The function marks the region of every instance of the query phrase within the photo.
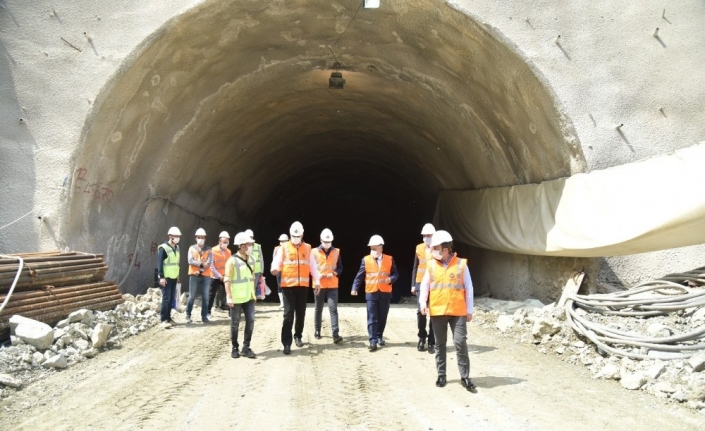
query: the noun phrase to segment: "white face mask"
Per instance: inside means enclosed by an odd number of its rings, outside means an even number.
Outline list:
[[[432,237],[425,237],[424,236],[423,241],[425,244],[425,245],[430,247],[432,239]]]
[[[432,252],[433,257],[437,260],[441,260],[442,258],[442,254],[440,250],[435,250],[435,248]]]
[[[203,247],[203,246],[205,243],[205,239],[197,239],[197,243],[199,247]]]
[[[322,245],[325,250],[331,249],[330,248],[332,245],[332,243],[330,242],[322,242]]]
[[[228,246],[227,244],[222,244],[221,242],[220,246],[221,250],[225,251],[226,250]]]
[[[253,249],[253,245],[249,245],[246,250],[246,254],[249,255],[252,253]]]
[[[376,250],[371,250],[370,255],[374,258],[380,257],[379,256],[379,252]]]
[[[180,237],[174,237],[172,240],[175,245],[179,243],[180,239]]]
[[[292,237],[291,239],[291,243],[295,245],[297,245],[301,244],[302,238],[298,237]]]

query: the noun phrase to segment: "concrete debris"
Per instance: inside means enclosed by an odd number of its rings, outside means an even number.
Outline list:
[[[160,319],[161,289],[150,288],[145,295],[134,296],[127,294],[123,295],[125,302],[108,311],[94,311],[83,309],[73,312],[65,319],[57,323],[54,328],[40,322],[17,315],[10,318],[11,336],[11,346],[0,347],[0,384],[6,386],[6,391],[20,386],[13,386],[13,381],[19,385],[32,382],[59,369],[65,368],[99,355],[101,350],[117,347],[126,338],[139,334],[158,324]]]
[[[614,356],[598,348],[588,339],[576,334],[566,320],[564,309],[551,304],[541,306],[534,300],[519,302],[483,298],[477,300],[473,323],[488,328],[494,328],[504,337],[513,338],[518,343],[535,345],[539,352],[558,355],[563,361],[589,369],[594,379],[619,380],[621,385],[630,390],[642,390],[660,398],[682,403],[689,408],[697,409],[705,414],[705,351],[656,351],[635,346],[631,351],[647,356],[643,361]],[[576,313],[597,324],[624,333],[631,333],[637,336],[660,338],[679,335],[691,332],[705,323],[705,306],[679,313],[673,313],[645,318],[627,317],[592,313],[580,308],[576,309]],[[683,353],[694,353],[690,358],[682,359]]]
[[[0,374],[0,384],[1,384],[5,386],[14,388],[18,388],[22,386],[22,381],[11,376],[7,374]]]

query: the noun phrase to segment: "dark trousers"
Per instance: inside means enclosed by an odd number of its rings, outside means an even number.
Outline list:
[[[392,294],[390,293],[377,292],[373,294],[366,294],[367,312],[368,335],[370,343],[376,343],[383,335],[387,320]]]
[[[177,279],[172,279],[166,278],[166,286],[161,288],[162,296],[161,309],[160,316],[162,322],[171,320],[171,305],[173,300],[175,296],[176,289]]]
[[[329,288],[327,289],[321,289],[318,295],[314,295],[315,303],[315,307],[314,322],[315,330],[320,332],[322,321],[322,313],[324,305],[327,303],[330,315],[332,332],[334,337],[339,336],[338,315],[337,307],[338,303],[338,288]]]
[[[243,344],[243,350],[249,348],[254,328],[255,312],[255,301],[253,300],[247,301],[249,302],[234,305],[231,310],[231,323],[230,327],[231,331],[231,341],[234,349],[239,349],[238,336],[239,326],[242,312],[244,312],[245,318],[245,324]]]
[[[461,378],[465,378],[469,377],[469,360],[467,342],[467,329],[466,316],[434,316],[430,318],[436,337],[436,352],[435,357],[438,375],[446,375],[446,357],[447,329],[450,326],[457,358],[457,364]]]
[[[427,317],[427,316],[422,314],[419,309],[417,312],[417,317],[418,335],[419,339],[426,340],[428,337],[428,345],[435,345],[435,339],[432,322]],[[427,319],[428,321],[428,332],[426,329]]]
[[[210,288],[208,306],[208,314],[211,314],[213,307],[217,299],[217,307],[223,309],[227,307],[226,300],[226,296],[224,286],[224,282],[219,279],[215,279],[211,278]]]
[[[284,346],[290,346],[292,342],[292,326],[294,326],[294,337],[301,338],[303,331],[307,300],[309,287],[286,287],[282,289],[284,304],[284,315],[281,336],[281,341]],[[295,326],[294,324],[295,317]]]

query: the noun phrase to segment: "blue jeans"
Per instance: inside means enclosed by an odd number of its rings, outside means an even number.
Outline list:
[[[245,317],[245,324],[243,346],[243,350],[249,348],[253,332],[255,317],[255,300],[251,300],[241,304],[235,304],[231,309],[231,341],[234,349],[239,349],[238,336],[239,326],[242,312],[244,311]]]
[[[324,304],[327,303],[330,315],[332,332],[334,337],[339,336],[338,313],[337,307],[338,303],[338,288],[330,288],[326,289],[321,289],[319,295],[314,295],[315,305],[314,322],[315,330],[320,332],[322,324],[322,315]]]
[[[162,295],[161,310],[160,314],[161,322],[168,321],[171,319],[171,305],[175,295],[177,279],[166,278],[166,286],[161,288]]]
[[[372,294],[366,294],[367,312],[367,319],[369,340],[371,344],[376,343],[383,335],[387,320],[392,294],[390,293],[377,292]]]
[[[190,317],[197,294],[200,293],[202,299],[201,306],[201,314],[202,320],[207,319],[208,311],[209,284],[210,278],[201,276],[192,276],[189,277],[189,297],[186,311],[187,317]]]

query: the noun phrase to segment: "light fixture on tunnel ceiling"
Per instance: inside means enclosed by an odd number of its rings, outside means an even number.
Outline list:
[[[363,0],[364,8],[379,8],[380,6],[380,0]]]
[[[331,76],[329,80],[329,88],[334,89],[342,89],[344,88],[345,80],[342,76],[342,72],[335,71],[331,73]]]

